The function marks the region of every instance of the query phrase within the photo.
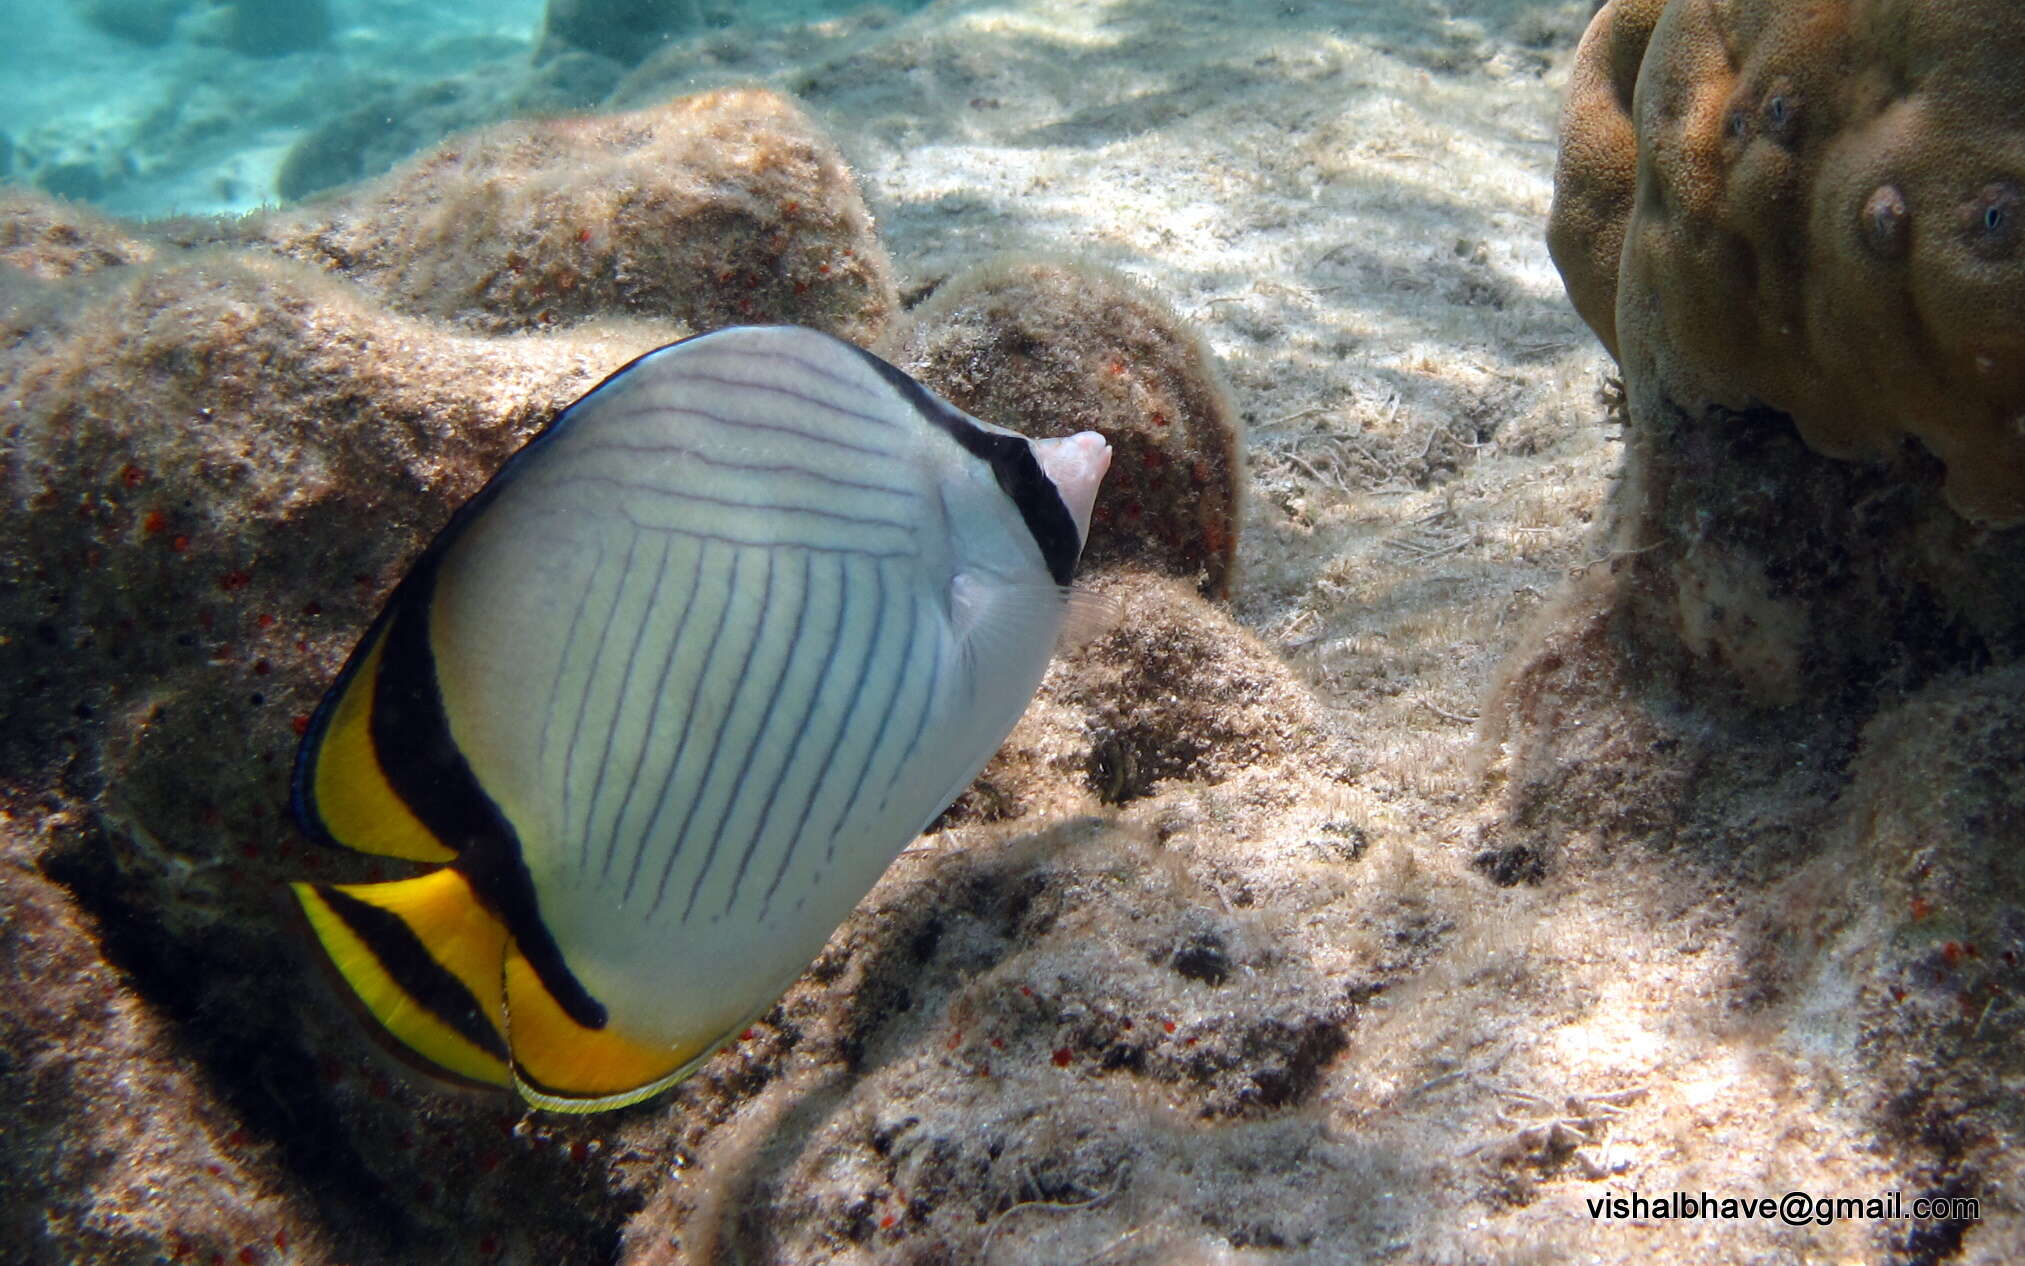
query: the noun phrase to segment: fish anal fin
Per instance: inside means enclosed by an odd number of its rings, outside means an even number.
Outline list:
[[[505,1036],[502,966],[510,942],[505,926],[478,901],[465,877],[448,867],[417,878],[388,883],[351,885],[291,884],[317,938],[340,976],[387,1034],[430,1069],[453,1078],[503,1087],[512,1085]]]
[[[636,1040],[613,1027],[587,1028],[567,1015],[517,948],[509,948],[505,972],[507,1022],[516,1089],[530,1104],[558,1112],[585,1113],[617,1108],[649,1098],[679,1081],[723,1042],[667,1047]]]
[[[335,841],[356,851],[426,862],[448,862],[457,855],[427,828],[393,787],[380,764],[371,733],[373,704],[392,621],[379,628],[355,671],[349,672],[334,706],[308,741],[314,746],[309,810],[317,825]]]

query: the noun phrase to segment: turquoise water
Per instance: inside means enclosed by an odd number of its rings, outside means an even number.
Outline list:
[[[707,56],[707,43],[862,8],[843,0],[826,8],[803,0],[622,0],[556,6],[589,11],[568,35],[544,40],[544,0],[56,0],[0,0],[0,158],[0,182],[34,186],[132,217],[243,212],[373,173],[459,129],[511,117],[596,107],[647,61],[679,83],[685,55]],[[888,4],[888,15],[913,6]]]

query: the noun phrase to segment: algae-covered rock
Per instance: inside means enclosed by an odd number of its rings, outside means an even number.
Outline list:
[[[145,46],[154,47],[167,42],[175,33],[178,20],[195,6],[198,0],[71,0],[71,5],[85,21],[108,34]]]
[[[1064,650],[1033,705],[974,784],[936,825],[1008,821],[1051,807],[1056,812],[1132,802],[1173,784],[1222,784],[1247,770],[1300,756],[1313,760],[1324,777],[1345,775],[1339,760],[1332,763],[1326,729],[1311,696],[1270,653],[1220,612],[1190,597],[1190,587],[1173,580],[1155,580],[1136,567],[1105,571],[1080,584],[1101,605],[1088,644]]]
[[[454,133],[516,117],[561,115],[591,109],[606,99],[625,69],[607,58],[573,49],[532,65],[521,59],[486,64],[466,73],[429,81],[374,84],[357,92],[347,107],[310,128],[290,146],[275,175],[275,192],[285,200],[300,200],[332,188],[380,175]]]
[[[1398,1168],[1357,1139],[1328,1131],[1319,1101],[1380,980],[1420,963],[1440,934],[1429,898],[1396,873],[1353,871],[1355,853],[1292,843],[1334,829],[1323,808],[1351,776],[1303,686],[1224,613],[1178,581],[1121,568],[1092,586],[1115,606],[1116,625],[1061,658],[1000,755],[936,833],[908,850],[749,1044],[761,1052],[794,1042],[733,1121],[676,1138],[691,1164],[633,1217],[624,1234],[629,1264],[815,1260],[838,1245],[861,1260],[1052,1260],[1082,1257],[1139,1228],[1146,1262],[1252,1243],[1310,1252],[1373,1251],[1398,1233],[1394,1219],[1355,1212]],[[1317,913],[1333,901],[1345,921],[1372,921],[1373,935],[1350,950],[1302,938],[1297,910]],[[700,1108],[719,1092],[706,1081],[674,1092]]]
[[[486,76],[471,76],[428,83],[389,86],[362,93],[359,103],[310,129],[290,147],[276,173],[276,194],[293,202],[331,188],[381,174],[452,132],[490,122],[506,115],[505,103]]]
[[[559,56],[573,50],[591,53],[627,65],[637,64],[673,38],[703,29],[710,22],[727,20],[734,11],[728,0],[548,0],[544,13],[537,59]]]
[[[889,265],[850,173],[835,149],[791,102],[769,91],[740,90],[708,93],[629,113],[506,124],[453,140],[339,201],[274,214],[254,230],[281,253],[344,273],[400,312],[444,318],[491,334],[614,315],[682,322],[698,330],[746,321],[789,318],[866,344],[879,337],[897,302]]]
[[[162,46],[179,36],[221,44],[249,57],[268,57],[318,48],[329,43],[333,22],[327,0],[70,0],[80,17],[105,33],[148,47]]]
[[[1092,429],[1105,435],[1116,454],[1097,503],[1084,559],[1094,568],[1125,560],[1193,580],[1207,596],[1228,597],[1234,582],[1242,503],[1241,422],[1208,349],[1157,297],[1115,272],[1059,260],[1018,258],[987,263],[944,282],[921,308],[898,356],[903,364],[971,413],[1038,437]]]
[[[332,34],[332,18],[327,0],[227,0],[223,5],[223,37],[227,46],[247,56],[269,57],[315,49],[327,44]]]
[[[1312,1104],[1355,1010],[1284,933],[1237,913],[1287,877],[1273,832],[1310,828],[1310,799],[1348,776],[1304,690],[1253,638],[1121,541],[1103,588],[1119,621],[1062,664],[1009,750],[939,838],[992,832],[990,848],[903,867],[774,1011],[691,1081],[658,1102],[593,1120],[534,1118],[502,1096],[454,1092],[391,1066],[301,953],[281,887],[287,879],[372,880],[399,864],[312,847],[288,821],[288,767],[309,712],[394,582],[449,513],[561,406],[640,351],[713,322],[777,319],[879,338],[893,308],[884,257],[834,151],[779,97],[746,91],[698,98],[633,115],[481,131],[351,194],[252,221],[123,226],[46,197],[18,195],[0,251],[0,395],[8,405],[4,494],[10,521],[29,526],[0,549],[0,684],[10,704],[0,743],[6,802],[0,1098],[17,1105],[0,1158],[0,1189],[24,1264],[196,1261],[647,1261],[750,1240],[744,1216],[702,1198],[692,1172],[729,1191],[775,1190],[741,1152],[752,1122],[785,1111],[784,1147],[837,1148],[837,1164],[897,1178],[913,1212],[894,1234],[833,1184],[750,1207],[799,1247],[870,1229],[934,1253],[980,1244],[979,1213],[1108,1181],[1146,1207],[1175,1181],[1118,1167],[1143,1130],[1168,1131],[1158,1154],[1179,1165],[1193,1145],[1144,1109],[1098,1124],[1071,1110],[1049,1128],[1088,1146],[1035,1138],[1015,1159],[977,1171],[973,1117],[1042,1112],[1076,1078],[1125,1103],[1167,1093],[1233,1132],[1214,1146],[1234,1164],[1277,1164],[1254,1133]],[[1056,303],[1038,339],[1074,345],[1040,364],[1143,367],[1148,383],[1101,406],[1130,436],[1141,397],[1194,408],[1215,383],[1201,352],[1163,311],[1119,290],[1086,309]],[[867,1059],[898,1071],[863,1083],[887,1115],[945,1104],[916,1141],[888,1146],[803,1092],[875,1071]],[[1218,1236],[1319,1235],[1320,1208],[1266,1219],[1244,1207],[1264,1179],[1231,1190],[1211,1213]],[[973,1057],[1019,1061],[1011,1099],[970,1072]],[[1235,444],[1218,414],[1186,415],[1215,455]],[[1022,1000],[995,1028],[959,1018],[1004,993]],[[1303,1148],[1352,1153],[1300,1121],[1279,1128]],[[1029,422],[1042,386],[1029,383],[1007,400]],[[978,382],[932,365],[931,383],[952,393]],[[985,983],[976,975],[998,956],[1019,965]],[[1300,861],[1334,880],[1342,859]]]
[[[514,1133],[516,1115],[500,1100],[446,1094],[389,1068],[296,948],[279,885],[298,877],[371,878],[377,863],[305,845],[287,818],[287,769],[307,714],[393,582],[452,509],[559,408],[631,356],[692,330],[724,283],[692,259],[829,259],[848,249],[865,265],[856,299],[787,284],[738,290],[753,317],[879,332],[884,260],[865,228],[854,189],[782,101],[760,93],[674,105],[617,135],[599,123],[472,138],[473,148],[577,166],[617,164],[595,207],[551,198],[530,251],[589,243],[617,264],[575,299],[568,328],[491,337],[402,307],[395,246],[437,199],[468,210],[508,169],[429,159],[427,186],[390,184],[269,224],[120,225],[43,196],[16,194],[0,246],[0,392],[8,402],[4,492],[9,520],[27,526],[0,550],[0,686],[10,703],[0,742],[8,809],[8,1039],[0,1095],[18,1106],[0,1162],[7,1208],[49,1211],[16,1246],[23,1262],[527,1260],[599,1259],[631,1205],[597,1127]],[[638,163],[639,131],[665,144],[695,116],[700,130],[749,138],[664,173]],[[441,220],[422,249],[434,277],[469,276],[499,244],[453,235]],[[756,247],[752,216],[713,219],[715,205],[769,206],[799,190],[810,215],[771,223]],[[544,195],[533,164],[517,169],[532,197]],[[719,199],[672,200],[671,181]],[[499,326],[548,325],[534,312]]]
[[[0,807],[0,1079],[8,1093],[4,1162],[0,1162],[0,1228],[11,1262],[229,1260],[242,1252],[326,1256],[331,1249],[312,1198],[289,1179],[274,1142],[252,1137],[181,1050],[173,1029],[108,962],[92,919],[38,867],[38,857],[83,825],[72,815],[23,802],[10,789]]]
[[[277,885],[304,875],[369,876],[373,868],[304,845],[287,819],[287,770],[297,734],[325,681],[417,546],[513,446],[614,362],[666,336],[643,326],[499,344],[386,314],[354,287],[263,255],[167,250],[155,263],[109,267],[10,310],[0,381],[13,405],[6,493],[9,515],[37,526],[0,556],[0,668],[11,710],[1,747],[13,798],[69,825],[32,836],[31,864],[61,883],[66,916],[89,936],[135,1012],[157,1018],[135,1059],[184,1069],[193,1090],[151,1101],[169,1120],[134,1140],[171,1141],[204,1125],[234,1167],[267,1156],[247,1178],[198,1168],[204,1199],[138,1219],[127,1174],[145,1159],[115,1154],[98,1167],[42,1169],[34,1151],[0,1151],[9,1185],[41,1204],[72,1209],[25,1262],[171,1261],[178,1250],[309,1254],[321,1238],[358,1262],[468,1246],[473,1216],[495,1227],[496,1242],[544,1256],[594,1236],[583,1204],[553,1203],[534,1221],[507,1217],[531,1154],[499,1131],[499,1106],[417,1093],[360,1044],[356,1025],[297,956]],[[81,1148],[118,1098],[39,1099],[45,1132]],[[73,1061],[100,1036],[83,1026],[40,1035]],[[32,1087],[10,1079],[6,1095],[25,1102]],[[568,1167],[541,1180],[571,1191]]]
[[[143,234],[82,208],[44,195],[13,188],[0,188],[0,263],[10,266],[15,279],[32,278],[50,281],[150,259],[155,250]]]

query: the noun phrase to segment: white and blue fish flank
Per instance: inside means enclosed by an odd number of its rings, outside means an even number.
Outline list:
[[[643,355],[568,408],[452,520],[392,596],[313,720],[296,767],[297,810],[312,833],[360,850],[447,864],[418,878],[378,885],[297,885],[297,895],[339,972],[387,1031],[439,1073],[516,1088],[538,1106],[581,1112],[634,1102],[673,1084],[775,1000],[905,845],[972,781],[1031,699],[1064,621],[1070,580],[1111,450],[1095,433],[1036,442],[968,416],[882,360],[825,334],[794,327],[736,327]]]

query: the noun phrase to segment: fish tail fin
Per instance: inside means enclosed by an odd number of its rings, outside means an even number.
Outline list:
[[[390,1037],[438,1076],[502,1087],[513,1082],[505,1035],[503,969],[510,940],[504,924],[479,902],[464,875],[449,867],[415,878],[387,883],[340,885],[296,883],[291,886],[317,938],[343,982]]]

